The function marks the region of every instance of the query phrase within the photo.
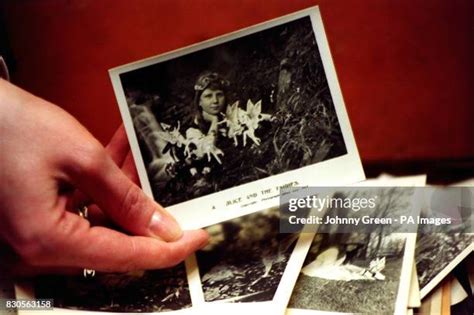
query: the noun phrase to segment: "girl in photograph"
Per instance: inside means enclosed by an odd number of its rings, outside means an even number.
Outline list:
[[[221,123],[225,116],[225,112],[227,104],[226,94],[229,82],[216,72],[206,71],[198,76],[194,88],[195,93],[193,103],[194,112],[184,124],[183,129],[187,144],[185,152],[186,157],[186,168],[188,173],[192,178],[194,188],[202,188],[212,186],[212,178],[218,171],[222,169],[223,159],[226,158],[222,149],[228,147],[225,135],[225,131],[222,127]]]
[[[196,126],[203,132],[208,135],[210,134],[217,135],[218,127],[218,122],[223,118],[221,114],[223,114],[226,106],[226,91],[229,85],[229,81],[225,80],[222,76],[215,72],[205,71],[198,78],[194,87],[195,93],[194,102],[196,111],[194,116],[193,123]]]

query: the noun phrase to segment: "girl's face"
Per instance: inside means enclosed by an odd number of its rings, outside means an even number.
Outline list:
[[[223,90],[207,88],[202,93],[199,100],[199,106],[203,108],[201,109],[208,114],[212,115],[216,115],[223,111],[225,103],[225,95]]]

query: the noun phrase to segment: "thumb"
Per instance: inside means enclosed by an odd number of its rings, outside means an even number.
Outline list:
[[[159,238],[165,241],[174,241],[182,237],[182,231],[175,219],[160,205],[150,198],[119,169],[100,144],[95,142],[87,149],[82,148],[79,153],[74,154],[65,165],[67,175],[75,186],[86,194],[115,222],[129,232],[138,235]]]

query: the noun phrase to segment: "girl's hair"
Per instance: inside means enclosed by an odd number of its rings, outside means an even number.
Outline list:
[[[201,95],[204,90],[208,88],[218,90],[222,90],[225,92],[229,85],[229,81],[225,79],[219,74],[216,72],[206,71],[201,73],[198,78],[194,86],[195,94],[194,101],[195,105],[199,105],[199,100]]]
[[[201,111],[199,107],[199,103],[201,95],[205,89],[222,90],[225,94],[227,89],[230,84],[229,81],[224,78],[216,72],[208,71],[203,71],[199,76],[194,86],[195,93],[194,98],[194,112],[195,110],[194,119],[194,123],[199,125],[203,122],[202,115]]]

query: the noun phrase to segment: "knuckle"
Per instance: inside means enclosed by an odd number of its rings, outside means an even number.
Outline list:
[[[162,252],[163,257],[166,257],[166,262],[164,266],[162,266],[166,268],[173,267],[181,263],[185,258],[185,257],[181,251],[175,250],[164,250],[166,251]]]
[[[168,268],[174,267],[181,263],[181,262],[185,259],[180,256],[173,256],[171,260],[170,260],[166,266]]]
[[[98,142],[93,141],[82,144],[75,150],[71,150],[71,159],[76,163],[72,163],[72,165],[76,165],[77,167],[74,171],[80,174],[88,174],[93,175],[98,173],[103,169],[106,158],[106,154],[104,149]]]
[[[149,201],[139,187],[131,183],[124,196],[119,210],[123,221],[127,223],[131,226],[141,226],[145,227],[147,225],[143,222],[146,218],[149,219],[146,211],[150,209],[149,205]]]
[[[127,258],[125,259],[119,264],[118,269],[119,272],[125,272],[134,271],[140,269],[137,263],[137,261],[140,257],[137,252],[137,247],[134,239],[133,238],[129,238],[125,245],[128,255],[126,255]]]

